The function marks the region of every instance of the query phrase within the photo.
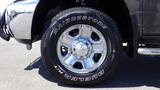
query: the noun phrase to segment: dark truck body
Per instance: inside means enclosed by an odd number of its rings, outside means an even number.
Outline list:
[[[160,6],[160,1],[158,0],[106,0],[59,0],[52,2],[54,1],[48,0],[17,0],[8,6],[4,12],[2,13],[3,17],[1,16],[2,17],[0,23],[1,31],[0,29],[1,36],[7,38],[5,39],[9,40],[9,37],[13,37],[19,41],[26,44],[31,44],[31,43],[40,39],[42,35],[41,36],[42,29],[39,29],[41,26],[45,16],[47,12],[50,8],[56,8],[48,3],[58,4],[61,8],[58,12],[62,11],[63,9],[67,9],[67,8],[80,6],[85,7],[89,7],[98,8],[104,10],[106,9],[105,6],[106,5],[106,8],[109,2],[111,7],[112,8],[109,8],[114,10],[114,11],[113,13],[108,10],[107,12],[111,13],[111,15],[114,13],[116,14],[121,13],[120,15],[122,16],[124,15],[126,17],[119,17],[121,18],[125,18],[124,22],[122,22],[122,35],[125,41],[126,41],[130,44],[130,48],[132,48],[133,49],[128,52],[132,53],[137,51],[138,44],[146,44],[144,43],[151,44],[160,44],[160,10],[159,4]],[[119,20],[123,21],[118,17],[113,15],[115,19]],[[4,30],[4,25],[7,29]],[[43,16],[42,18],[40,17]],[[128,33],[127,35],[125,34]],[[3,35],[6,34],[8,35]]]
[[[88,85],[103,81],[114,69],[118,63],[120,59],[119,59],[122,53],[126,53],[128,56],[133,57],[138,53],[148,55],[160,55],[160,0],[17,0],[7,6],[4,10],[0,16],[0,36],[4,39],[8,41],[12,37],[18,41],[27,45],[27,49],[31,49],[32,43],[41,40],[41,55],[45,65],[49,72],[53,74],[61,81],[67,84],[76,85]]]

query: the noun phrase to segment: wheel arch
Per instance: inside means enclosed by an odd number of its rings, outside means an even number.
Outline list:
[[[41,33],[43,30],[43,22],[45,19],[46,15],[50,9],[55,8],[53,7],[57,7],[56,6],[59,1],[58,0],[54,0],[54,5],[51,5],[53,1],[52,0],[40,0],[39,3],[38,3],[34,13],[32,24],[31,35],[32,42],[34,42],[41,39],[42,35],[42,33]],[[51,4],[50,2],[51,1]]]
[[[87,4],[83,7],[88,7],[92,8],[97,9],[107,14],[113,18],[114,20],[118,22],[119,23],[117,23],[121,33],[123,40],[123,42],[127,42],[129,47],[128,48],[127,52],[129,56],[133,56],[136,53],[137,49],[138,34],[134,32],[138,32],[136,27],[139,27],[136,25],[138,25],[137,21],[133,21],[135,20],[133,16],[132,18],[130,15],[129,9],[125,1],[123,0],[89,0],[85,3]],[[35,12],[33,20],[31,35],[32,39],[32,42],[39,40],[40,40],[43,34],[43,22],[49,10],[55,8],[56,6],[60,6],[62,9],[62,10],[74,7],[82,6],[79,4],[75,4],[77,3],[72,2],[73,0],[67,0],[69,1],[63,0],[54,0],[54,2],[51,0],[40,0],[35,11]],[[77,0],[74,0],[75,1]],[[65,4],[66,3],[68,4]]]
[[[138,8],[133,5],[130,4],[134,2],[136,1],[134,0],[133,1],[133,2],[130,2],[126,0],[96,0],[99,1],[99,3],[100,9],[111,17],[116,21],[117,21],[117,24],[119,28],[123,41],[123,42],[127,42],[128,44],[127,51],[126,49],[127,54],[131,57],[135,56],[137,52],[138,42],[139,31],[138,28],[138,22],[137,18],[138,19],[136,15],[130,14],[133,13],[133,9],[135,13],[138,10],[135,10]]]

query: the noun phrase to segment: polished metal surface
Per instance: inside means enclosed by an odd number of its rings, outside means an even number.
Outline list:
[[[83,42],[81,41],[77,41],[73,46],[73,50],[72,48],[73,52],[73,54],[74,52],[77,57],[82,57],[87,55],[89,51],[89,49],[87,45]]]
[[[106,57],[107,51],[107,45],[104,37],[101,32],[94,27],[89,25],[83,24],[79,24],[72,26],[65,30],[65,32],[63,32],[58,41],[57,47],[57,51],[58,57],[62,65],[69,70],[76,73],[88,73],[93,71],[97,69],[104,61]]]
[[[6,24],[8,27],[8,29],[10,29],[10,32],[11,30],[13,34],[16,39],[31,39],[31,31],[32,21],[35,9],[39,1],[40,0],[23,0],[25,1],[20,1],[10,4],[6,9],[5,16]]]
[[[138,51],[139,54],[146,55],[160,55],[160,48],[139,48]]]

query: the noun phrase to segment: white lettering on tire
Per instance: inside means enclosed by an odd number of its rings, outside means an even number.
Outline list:
[[[58,27],[53,27],[51,28],[56,36],[57,32],[58,34],[58,32],[64,25],[77,20],[82,20],[87,21],[85,20],[92,21],[94,23],[98,24],[100,26],[104,29],[107,29],[107,26],[101,21],[100,21],[97,19],[93,17],[89,16],[74,16],[69,18],[68,18],[63,21],[61,22],[63,23],[60,23],[56,26]]]
[[[64,78],[69,79],[67,80],[75,81],[86,82],[95,80],[104,75],[104,70],[101,70],[101,71],[93,75],[86,77],[78,77],[72,76],[68,74],[64,74]]]

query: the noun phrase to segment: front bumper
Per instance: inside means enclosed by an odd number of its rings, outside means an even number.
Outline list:
[[[9,41],[10,37],[9,33],[5,30],[7,30],[5,26],[5,12],[4,14],[0,16],[0,37],[4,39],[5,40]]]
[[[0,36],[3,38],[8,39],[8,37],[12,36],[17,39],[25,39],[30,40],[31,38],[31,32],[32,22],[34,14],[34,12],[38,4],[39,0],[21,0],[23,1],[18,1],[14,2],[8,6],[5,10],[5,11],[1,17],[0,22]]]

